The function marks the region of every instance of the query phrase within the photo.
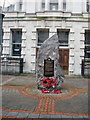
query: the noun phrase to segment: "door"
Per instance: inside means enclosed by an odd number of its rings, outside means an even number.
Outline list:
[[[63,70],[65,74],[68,74],[69,62],[69,49],[60,49],[59,52],[59,59],[60,65]]]
[[[36,48],[36,59],[37,57],[39,48]]]

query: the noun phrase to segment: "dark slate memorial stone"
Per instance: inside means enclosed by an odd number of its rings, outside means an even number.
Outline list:
[[[57,34],[54,35],[46,40],[44,42],[39,49],[38,52],[36,63],[36,69],[37,83],[39,87],[41,84],[41,80],[44,78],[50,77],[54,77],[56,80],[57,78],[58,84],[59,87],[63,81],[64,77],[64,74],[60,66],[59,59],[59,47],[60,43],[59,43]]]
[[[44,76],[47,77],[53,77],[54,75],[54,60],[52,60],[49,58],[46,60],[44,60]]]

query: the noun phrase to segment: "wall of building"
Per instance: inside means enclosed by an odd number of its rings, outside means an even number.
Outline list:
[[[69,70],[68,74],[71,75],[71,74],[80,75],[81,73],[81,66],[82,60],[84,57],[84,44],[85,38],[84,34],[86,29],[88,29],[88,14],[84,13],[85,14],[72,14],[68,12],[62,13],[64,12],[43,12],[45,13],[40,12],[36,14],[32,14],[32,15],[22,12],[19,13],[15,12],[10,14],[8,13],[6,13],[4,20],[3,29],[4,29],[3,48],[2,57],[8,56],[12,56],[11,43],[11,29],[16,29],[21,28],[22,30],[22,44],[21,57],[25,58],[24,59],[24,72],[35,72],[36,53],[37,43],[37,29],[42,28],[48,28],[49,30],[49,36],[50,38],[53,34],[57,33],[57,29],[70,29],[69,36],[69,45],[66,47],[60,47],[63,48],[68,48],[69,50]]]
[[[31,13],[39,12],[44,11],[50,11],[50,0],[44,0],[43,1],[45,1],[45,9],[43,10],[41,6],[42,6],[42,1],[43,0],[35,0],[31,1],[33,0],[16,0],[15,9],[15,11],[21,11],[19,9],[19,5],[20,1],[22,2],[22,11],[21,9],[22,12]],[[87,10],[86,5],[87,7],[86,3],[87,5],[87,0],[66,0],[66,10],[64,10],[65,11],[67,12],[78,13],[86,12]],[[58,2],[58,11],[63,11],[63,7],[63,0],[57,0]]]

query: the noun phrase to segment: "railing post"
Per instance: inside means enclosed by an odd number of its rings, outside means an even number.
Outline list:
[[[83,77],[84,75],[84,68],[85,70],[84,66],[85,68],[84,64],[84,60],[82,60],[82,64],[81,73]]]
[[[20,61],[20,73],[23,73],[23,58],[21,58]]]

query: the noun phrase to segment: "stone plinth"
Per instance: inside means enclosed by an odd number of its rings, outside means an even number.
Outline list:
[[[54,35],[50,38],[49,38],[46,40],[44,42],[41,46],[38,52],[37,60],[36,63],[36,67],[37,81],[38,86],[42,86],[43,87],[41,84],[42,79],[47,77],[44,76],[44,60],[48,59],[49,58],[52,60],[54,60],[54,76],[51,77],[55,78],[58,82],[57,86],[60,86],[63,81],[64,75],[63,71],[61,69],[59,61],[59,45],[60,43],[58,41],[58,37],[56,34]],[[51,78],[50,76],[49,78]]]

